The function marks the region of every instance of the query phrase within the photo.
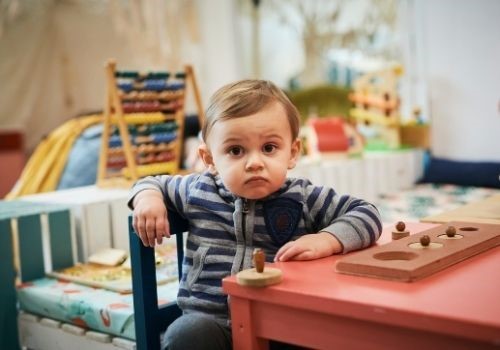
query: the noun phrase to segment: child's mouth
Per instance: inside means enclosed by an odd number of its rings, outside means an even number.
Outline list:
[[[261,182],[263,182],[267,181],[264,177],[256,176],[257,177],[252,177],[249,179],[245,181],[245,184]]]

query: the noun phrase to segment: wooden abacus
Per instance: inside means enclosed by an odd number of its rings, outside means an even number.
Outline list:
[[[116,71],[116,61],[110,59],[106,66],[107,92],[104,115],[102,141],[97,182],[99,187],[128,187],[139,178],[150,175],[179,173],[181,164],[184,126],[184,110],[187,82],[192,85],[200,126],[203,124],[204,115],[200,95],[192,67],[186,64],[184,71],[173,74],[166,72],[154,72],[142,73],[135,71]]]

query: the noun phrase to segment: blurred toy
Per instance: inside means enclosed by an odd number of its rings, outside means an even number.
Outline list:
[[[308,155],[314,156],[341,157],[346,157],[359,154],[363,151],[363,142],[362,137],[358,131],[341,117],[329,117],[319,118],[315,117],[308,120],[307,147]]]
[[[424,124],[424,119],[423,121],[422,113],[420,107],[417,107],[417,106],[413,108],[412,113],[412,123],[420,125]]]
[[[425,149],[430,149],[430,129],[429,124],[425,123],[424,119],[422,116],[421,109],[417,106],[412,109],[412,118],[406,123],[400,127],[401,139],[401,143],[406,146]]]
[[[397,82],[398,78],[402,73],[402,67],[398,65],[391,68],[379,71],[368,73],[356,79],[353,85],[355,90],[349,95],[349,99],[354,103],[354,107],[350,112],[351,117],[355,120],[359,132],[364,136],[367,143],[367,148],[388,149],[394,149],[400,147],[400,134],[399,130],[400,122],[400,99],[397,90]]]

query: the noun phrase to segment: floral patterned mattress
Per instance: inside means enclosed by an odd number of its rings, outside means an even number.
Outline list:
[[[129,259],[120,266],[114,268],[94,269],[85,270],[84,276],[67,272],[81,269],[83,265],[78,265],[60,271],[56,274],[25,283],[17,287],[17,296],[21,309],[30,313],[72,324],[88,329],[134,340],[135,336],[135,326],[133,314],[133,296],[130,292],[132,283],[130,274]],[[175,244],[171,244],[167,242],[155,248],[156,265],[158,301],[160,305],[166,304],[176,300],[179,285],[177,269],[177,252]],[[120,273],[114,273],[117,268]]]
[[[391,225],[398,221],[411,221],[416,222],[425,217],[437,214],[454,209],[465,204],[483,199],[492,195],[500,194],[500,189],[472,187],[467,187],[444,184],[417,184],[413,188],[395,193],[390,193],[380,196],[374,203],[380,212],[384,226]]]
[[[135,340],[135,329],[133,313],[133,294],[122,294],[112,291],[83,285],[53,278],[42,278],[18,287],[17,296],[21,309],[31,313],[69,323],[85,328]],[[178,281],[157,286],[159,304],[162,305],[176,300],[178,288]]]

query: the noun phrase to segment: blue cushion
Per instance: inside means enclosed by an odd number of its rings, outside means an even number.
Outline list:
[[[494,188],[500,188],[500,163],[488,162],[479,162],[457,161],[432,157],[425,171],[424,176],[421,182],[426,183],[451,184],[463,186],[485,187]]]
[[[73,145],[69,155],[58,185],[57,190],[72,188],[76,187],[92,185],[96,183],[97,172],[97,168],[99,161],[99,155],[101,144],[101,136],[103,128],[103,124],[98,124],[85,129]]]

